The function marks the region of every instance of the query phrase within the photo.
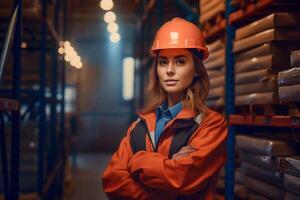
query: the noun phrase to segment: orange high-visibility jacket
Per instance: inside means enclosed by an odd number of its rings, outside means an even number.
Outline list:
[[[139,113],[139,117],[146,122],[150,135],[146,135],[146,151],[143,150],[133,154],[130,144],[130,133],[139,121],[134,122],[129,128],[127,134],[122,140],[118,149],[113,156],[102,176],[104,190],[110,199],[128,199],[151,200],[199,199],[203,199],[208,200],[213,199],[219,172],[226,160],[226,150],[227,124],[223,117],[219,114],[209,109],[205,114],[200,114],[196,116],[194,112],[187,108],[183,108],[174,119],[168,122],[164,128],[164,132],[159,139],[158,145],[155,149],[152,142],[156,123],[156,116],[155,112],[148,113],[143,115]],[[175,133],[173,127],[179,119],[189,119],[197,121],[199,126],[189,140],[188,144],[197,149],[197,150],[184,157],[175,160],[168,158],[169,151],[172,140]]]

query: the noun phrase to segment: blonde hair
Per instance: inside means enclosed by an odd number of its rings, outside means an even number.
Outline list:
[[[191,85],[186,89],[185,94],[183,98],[183,106],[191,109],[195,111],[195,113],[206,112],[207,108],[205,104],[205,99],[207,98],[209,90],[209,80],[207,72],[200,58],[196,56],[192,53],[193,57],[195,70],[197,74],[194,78]],[[159,80],[156,69],[158,62],[158,56],[156,56],[153,64],[150,70],[149,77],[149,81],[148,85],[145,90],[147,95],[151,97],[143,108],[139,111],[142,113],[147,113],[153,111],[165,101],[167,100],[167,95],[161,86]]]

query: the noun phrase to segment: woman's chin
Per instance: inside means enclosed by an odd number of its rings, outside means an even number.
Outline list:
[[[167,88],[165,88],[165,92],[168,94],[174,94],[172,95],[177,94],[181,94],[182,92],[182,90],[178,90],[180,89],[173,87],[175,88],[169,87]]]

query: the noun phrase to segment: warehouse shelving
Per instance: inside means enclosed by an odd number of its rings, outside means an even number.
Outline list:
[[[254,3],[249,4],[245,9],[241,9],[238,11],[231,13],[230,0],[226,0],[226,27],[227,38],[226,50],[226,63],[227,67],[226,82],[226,111],[229,128],[228,147],[228,160],[226,168],[226,199],[234,199],[234,187],[235,179],[234,175],[235,163],[235,142],[236,128],[246,127],[252,126],[271,128],[276,127],[289,128],[291,129],[300,127],[300,118],[294,117],[287,115],[266,115],[268,114],[260,115],[251,114],[245,115],[239,114],[235,114],[235,109],[234,100],[235,96],[234,92],[234,55],[232,51],[233,42],[235,33],[235,29],[238,24],[246,20],[257,17],[258,13],[261,17],[262,11],[266,11],[264,14],[270,13],[267,11],[275,1],[271,0],[260,0]]]
[[[12,98],[1,98],[0,101],[1,108],[0,111],[0,127],[1,155],[3,179],[3,186],[5,199],[10,200],[17,200],[19,193],[18,186],[19,188],[19,176],[20,136],[20,106],[19,102],[20,98],[20,82],[21,78],[20,73],[20,45],[21,41],[20,38],[21,34],[20,23],[22,8],[18,4],[20,5],[20,1],[14,3],[16,4],[11,20],[10,18],[10,26],[8,30],[6,40],[7,44],[11,43],[10,42],[14,34],[13,46],[14,48],[14,57],[13,76],[14,78],[12,83],[13,85]],[[10,171],[9,168],[7,150],[6,138],[4,116],[7,112],[11,112],[11,122],[12,126],[11,133],[11,146],[12,146],[10,154],[12,158],[10,164]],[[7,52],[1,55],[5,56],[2,58],[5,59]],[[8,51],[8,45],[6,50],[5,47],[3,51]],[[16,27],[14,29],[10,27]]]
[[[20,142],[18,138],[20,133],[20,128],[17,124],[20,116],[19,108],[20,109],[19,101],[14,99],[0,98],[0,141],[2,167],[2,171],[3,179],[0,181],[3,181],[5,199],[9,200],[12,199],[16,199],[18,194],[18,187],[16,183],[18,183],[18,172],[12,170],[18,169],[19,150],[18,146]],[[14,150],[12,148],[11,154],[13,158],[11,161],[11,169],[9,170],[8,160],[7,156],[7,152],[6,135],[4,127],[4,122],[3,115],[7,112],[12,112],[12,124],[17,126],[12,130],[11,134],[12,142],[11,146],[16,147]],[[9,171],[12,172],[9,177]],[[14,195],[13,192],[17,192]]]
[[[66,37],[66,1],[51,1],[55,8],[53,10],[53,19],[47,18],[47,8],[48,4],[46,0],[42,0],[40,13],[31,23],[30,27],[40,26],[40,31],[33,30],[31,33],[24,31],[24,37],[31,38],[30,42],[38,46],[33,48],[28,48],[29,52],[35,51],[39,51],[40,55],[39,71],[34,74],[21,74],[21,48],[23,20],[22,6],[19,7],[17,22],[14,37],[14,43],[18,48],[13,48],[14,60],[13,77],[5,77],[8,82],[13,81],[13,91],[9,88],[2,88],[0,94],[6,98],[0,98],[0,109],[13,109],[17,114],[12,114],[11,120],[16,121],[12,126],[12,132],[18,130],[18,134],[12,134],[14,145],[13,144],[12,154],[20,148],[20,130],[21,122],[30,111],[31,113],[32,108],[38,106],[38,127],[39,131],[38,140],[39,140],[38,157],[37,185],[36,192],[23,195],[25,196],[34,196],[39,199],[43,199],[47,197],[51,199],[62,197],[65,157],[64,140],[65,136],[64,129],[65,124],[64,103],[65,75],[65,67],[64,63],[59,63],[57,50],[61,40]],[[19,199],[19,174],[17,173],[19,168],[19,156],[13,155],[11,166],[12,170],[11,181],[9,188],[10,198],[5,199]],[[50,96],[46,96],[46,54],[51,53],[52,64],[50,74],[47,78],[51,78],[49,85]],[[35,83],[39,85],[37,89],[20,87],[26,80],[28,84]],[[46,108],[47,104],[50,108],[49,120],[46,114]],[[26,110],[22,113],[15,111],[23,107],[24,105]],[[23,0],[17,0],[14,5],[22,5]],[[25,75],[25,79],[21,84],[21,76]],[[58,118],[57,107],[60,106],[60,113]],[[14,100],[10,100],[11,92]],[[50,138],[47,145],[46,137]],[[46,158],[48,165],[44,165]],[[49,130],[45,127],[48,123]],[[9,186],[5,182],[4,187]],[[57,128],[56,124],[59,124],[59,128]],[[60,20],[62,14],[63,20]],[[49,145],[48,149],[44,148]],[[47,169],[45,173],[43,169]],[[4,127],[4,120],[2,124]]]

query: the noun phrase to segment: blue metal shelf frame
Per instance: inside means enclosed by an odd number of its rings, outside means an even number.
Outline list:
[[[22,0],[15,0],[12,18],[10,24],[15,24],[14,32],[8,31],[8,35],[14,35],[13,38],[13,79],[12,83],[13,85],[12,96],[13,100],[11,99],[5,99],[1,98],[0,121],[0,138],[2,165],[4,195],[6,200],[19,200],[19,167],[20,145],[20,118],[19,105],[17,105],[20,99],[21,67],[21,40],[22,35],[21,31],[22,15],[22,5]],[[10,171],[8,170],[8,166],[7,151],[5,130],[4,115],[6,111],[10,111],[12,113],[11,120],[12,124],[11,135],[11,158]],[[9,43],[11,41],[6,41]]]
[[[46,83],[45,77],[46,47],[47,27],[46,23],[47,15],[47,4],[46,0],[42,0],[41,3],[42,3],[41,16],[41,27],[40,54],[40,80],[39,87],[40,85],[39,92],[39,128],[38,161],[38,176],[37,174],[38,191],[39,195],[43,198],[43,188],[45,179],[44,170],[44,164],[45,138],[46,140],[45,134],[47,134],[46,123],[47,125],[46,119],[46,115],[45,86],[45,81]]]
[[[234,55],[232,51],[233,47],[233,42],[235,35],[235,27],[229,23],[230,14],[232,10],[231,5],[231,0],[226,0],[226,9],[225,13],[226,27],[226,76],[225,81],[226,79],[225,98],[225,112],[227,120],[228,121],[230,115],[235,113],[235,104],[234,106],[235,95],[234,90],[235,92],[234,71]],[[235,167],[234,163],[235,155],[235,126],[229,125],[228,128],[227,152],[228,157],[227,162],[225,168],[226,173],[225,174],[225,196],[227,200],[231,200],[234,199],[234,181]]]
[[[14,6],[15,8],[19,5],[17,14],[15,31],[14,35],[13,54],[13,87],[12,98],[19,101],[20,99],[21,77],[21,53],[22,31],[22,0],[14,0]],[[12,129],[11,142],[12,140],[11,149],[11,172],[10,170],[11,176],[11,200],[19,200],[19,168],[20,146],[20,112],[12,112]]]
[[[8,165],[7,153],[6,148],[7,150],[6,143],[6,138],[4,124],[3,111],[0,111],[0,143],[1,153],[2,169],[3,183],[4,195],[5,199],[10,200],[10,185]]]
[[[60,119],[61,117],[60,124],[60,133],[59,144],[61,155],[62,165],[62,169],[60,170],[59,179],[59,184],[58,198],[59,196],[62,200],[63,198],[64,184],[63,185],[65,173],[65,168],[64,168],[67,157],[66,158],[65,145],[65,93],[66,83],[65,79],[66,73],[66,67],[65,62],[63,62],[61,67],[62,73],[61,72],[62,78],[61,76],[62,81],[61,86],[61,94],[62,98],[61,103],[61,108]],[[62,29],[63,37],[64,41],[67,36],[68,25],[67,20],[67,0],[62,0],[60,5],[61,5],[63,12],[63,31]]]
[[[21,49],[23,21],[22,20],[22,6],[19,6],[13,42],[13,54],[14,58],[13,63],[13,85],[12,90],[4,90],[0,92],[8,96],[11,95],[13,99],[29,105],[21,117],[20,110],[11,110],[11,116],[6,112],[0,111],[1,150],[2,162],[5,196],[6,200],[19,200],[19,186],[20,138],[20,132],[21,122],[34,106],[38,103],[39,109],[39,120],[38,124],[39,130],[39,134],[37,188],[38,193],[41,199],[51,199],[62,198],[63,194],[64,168],[65,157],[64,144],[65,144],[64,127],[65,120],[64,105],[65,75],[65,64],[59,65],[58,60],[58,38],[55,31],[53,33],[52,27],[49,28],[55,44],[51,48],[51,55],[53,64],[51,70],[51,98],[46,98],[46,54],[48,53],[47,44],[47,36],[49,33],[46,28],[50,26],[47,21],[47,0],[41,0],[42,7],[41,12],[41,17],[40,32],[41,36],[40,43],[40,70],[39,74],[40,80],[38,90],[34,89],[21,89]],[[3,113],[12,121],[11,148],[11,163],[10,178],[8,173],[7,152],[2,150],[6,150],[5,137],[4,133],[5,129],[4,124]],[[57,0],[56,3],[54,18],[55,29],[58,30],[59,14],[62,2],[64,6],[64,12],[66,12],[66,0]],[[61,79],[61,93],[62,99],[58,100],[58,71],[61,65],[62,76],[59,79]],[[48,121],[46,115],[46,105],[50,103],[50,133],[47,128]],[[61,107],[60,120],[60,131],[59,134],[56,125],[58,121],[57,108],[58,103]],[[22,0],[15,0],[14,5],[22,5]],[[33,98],[22,99],[23,94],[35,97]],[[47,144],[46,139],[49,133],[51,134],[49,144]],[[63,23],[65,24],[67,18],[64,13]],[[49,160],[48,165],[44,166],[45,159]],[[45,155],[45,147],[48,145],[50,146]],[[67,34],[63,34],[64,39]],[[47,166],[46,174],[44,170]]]

